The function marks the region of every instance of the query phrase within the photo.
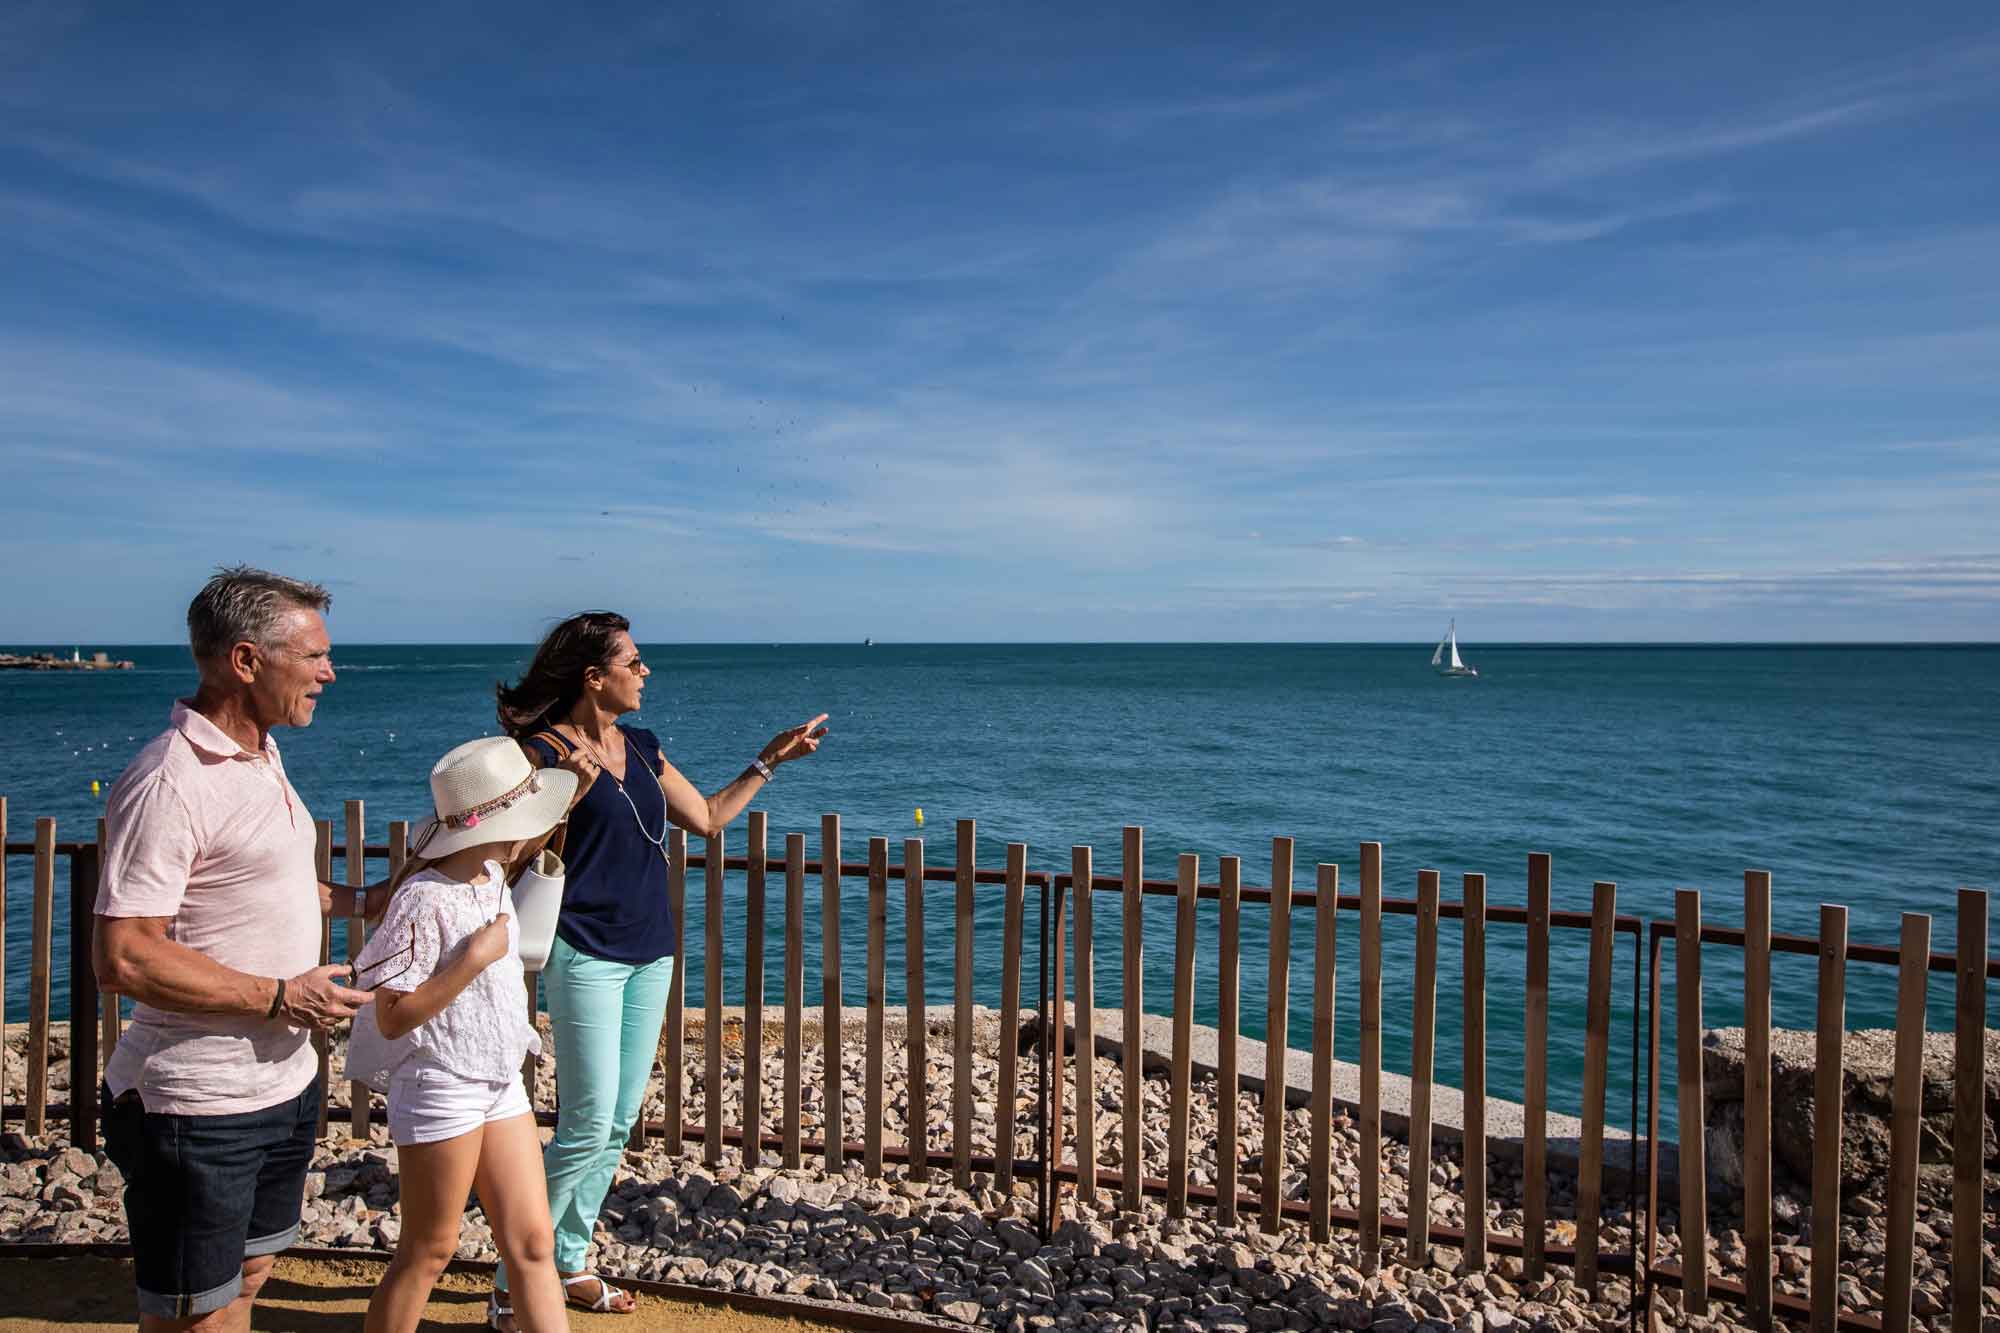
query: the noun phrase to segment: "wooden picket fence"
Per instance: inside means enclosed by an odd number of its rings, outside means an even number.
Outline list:
[[[1405,1263],[1428,1265],[1442,1243],[1477,1270],[1495,1253],[1519,1255],[1532,1278],[1561,1263],[1591,1292],[1607,1271],[1678,1288],[1690,1313],[1727,1294],[1760,1329],[1782,1314],[1824,1328],[1907,1328],[1910,1313],[1927,972],[1955,974],[1956,1090],[1952,1326],[1980,1326],[1986,983],[2000,968],[1987,952],[1987,894],[1959,891],[1956,953],[1931,953],[1929,916],[1905,913],[1898,948],[1850,943],[1844,907],[1824,905],[1817,938],[1772,934],[1769,874],[1746,872],[1743,929],[1702,924],[1700,893],[1681,889],[1671,923],[1618,915],[1616,885],[1596,882],[1587,913],[1554,909],[1550,857],[1529,855],[1526,906],[1488,904],[1484,875],[1465,874],[1458,902],[1442,900],[1439,872],[1419,870],[1414,899],[1384,897],[1381,844],[1359,845],[1359,893],[1341,895],[1339,866],[1317,865],[1312,889],[1295,889],[1292,839],[1273,838],[1269,886],[1243,885],[1239,857],[1220,857],[1214,882],[1184,853],[1170,882],[1144,879],[1144,831],[1124,829],[1119,876],[1095,875],[1093,848],[1073,847],[1067,874],[1029,871],[1025,844],[1008,843],[1003,868],[979,867],[975,821],[958,821],[951,864],[929,864],[922,838],[905,839],[896,864],[887,837],[869,838],[866,862],[842,861],[840,816],[822,816],[817,861],[796,832],[772,860],[765,812],[750,813],[746,854],[730,857],[720,836],[701,847],[704,941],[703,1118],[686,1121],[684,972],[677,968],[667,1004],[663,1118],[634,1127],[675,1153],[699,1138],[705,1163],[819,1160],[833,1172],[853,1158],[874,1178],[892,1161],[916,1181],[944,1168],[961,1187],[982,1171],[1003,1191],[1020,1179],[1035,1185],[1045,1233],[1067,1188],[1084,1204],[1111,1190],[1128,1210],[1155,1196],[1174,1217],[1201,1205],[1228,1227],[1249,1216],[1267,1233],[1294,1219],[1325,1242],[1336,1225],[1354,1232],[1364,1272],[1381,1263],[1384,1237],[1402,1237]],[[1822,1150],[1814,1181],[1809,1301],[1773,1294],[1769,976],[1773,952],[1817,955],[1819,986],[1815,1143],[1838,1141],[1847,962],[1900,968],[1884,1309],[1841,1310],[1838,1300],[1838,1154]],[[1281,1170],[1264,1170],[1253,1191],[1239,1177],[1237,1043],[1219,1041],[1214,1187],[1190,1183],[1191,1052],[1198,911],[1207,902],[1217,915],[1220,1032],[1240,1030],[1242,906],[1263,905],[1268,925],[1262,1163],[1283,1163],[1293,917],[1313,913],[1307,1199],[1285,1200]],[[1735,1285],[1709,1274],[1704,1139],[1696,1132],[1679,1143],[1682,1264],[1658,1261],[1661,956],[1666,941],[1675,943],[1677,1094],[1681,1125],[1702,1123],[1702,963],[1705,944],[1742,950],[1747,1054],[1744,1207],[1748,1281]],[[33,842],[5,843],[8,854],[34,856],[27,1085],[17,1104],[0,1085],[0,1117],[19,1116],[32,1136],[65,1114],[73,1143],[96,1146],[95,1097],[48,1104],[49,989],[57,858],[70,860],[70,1087],[90,1090],[119,1036],[118,1004],[99,1005],[89,947],[102,826],[92,842],[58,843],[54,820],[36,819]],[[1487,935],[1491,925],[1523,927],[1526,965],[1523,1006],[1523,1100],[1523,1234],[1487,1231]],[[1644,1247],[1610,1254],[1600,1245],[1616,941],[1634,941],[1633,1130],[1637,1131],[1638,1017],[1643,1007],[1649,1031]],[[1551,1240],[1547,1128],[1551,931],[1588,932],[1584,1050],[1574,1244]],[[1439,922],[1461,923],[1464,1229],[1430,1220]],[[1414,917],[1407,1215],[1387,1215],[1381,1200],[1384,916]],[[1167,1160],[1147,1161],[1143,1130],[1144,899],[1155,894],[1175,901]],[[1359,1209],[1332,1206],[1336,945],[1342,912],[1359,919]],[[954,884],[952,1090],[949,1143],[934,1143],[925,1101],[925,884]],[[1120,900],[1123,989],[1121,1166],[1099,1166],[1094,910],[1101,894]],[[998,1090],[993,1154],[975,1154],[973,1070],[974,911],[981,887],[1002,893]],[[860,1140],[843,1123],[841,908],[848,879],[865,887],[865,1043]],[[902,880],[908,1105],[903,1144],[884,1142],[889,881]],[[723,991],[725,882],[741,871],[746,911],[741,1123],[726,1126]],[[817,1141],[802,1132],[806,882],[821,879],[822,1129]],[[1032,1114],[1039,1155],[1018,1158],[1023,942],[1028,891],[1041,905],[1038,1069]],[[782,1096],[773,1133],[763,1105],[766,900],[771,876],[783,877]],[[408,825],[391,822],[386,844],[368,845],[362,802],[348,801],[339,846],[329,820],[318,824],[319,873],[363,885],[370,861],[397,867],[408,853]],[[682,931],[691,858],[684,832],[669,840],[669,894]],[[368,1134],[374,1107],[358,1085],[342,1107],[322,1099],[357,1138]],[[1647,998],[1640,1004],[1637,949],[1650,939]],[[320,1042],[322,1092],[332,1091],[326,1043]],[[349,956],[361,946],[363,922],[349,922]],[[1065,1126],[1063,1088],[1074,1095],[1074,1125]],[[5,927],[5,864],[0,860],[0,929]],[[5,956],[0,956],[0,1023],[4,1023]],[[1073,1021],[1076,1059],[1060,1038]]]
[[[1771,1328],[1774,1312],[1809,1320],[1814,1329],[1852,1326],[1905,1329],[1911,1319],[1928,973],[1954,975],[1953,1164],[1950,1314],[1953,1329],[1982,1327],[1987,980],[2000,975],[2000,959],[1988,957],[1988,893],[1964,887],[1957,892],[1956,951],[1932,953],[1932,920],[1928,914],[1903,913],[1896,948],[1850,942],[1846,906],[1822,904],[1817,937],[1774,934],[1771,928],[1771,878],[1767,871],[1745,871],[1743,928],[1703,925],[1700,891],[1677,889],[1674,920],[1651,925],[1649,1141],[1658,1140],[1661,946],[1671,938],[1675,946],[1677,1097],[1681,1124],[1700,1124],[1704,1106],[1702,1049],[1703,945],[1717,944],[1743,951],[1745,1064],[1743,1176],[1746,1279],[1741,1285],[1715,1280],[1707,1271],[1708,1228],[1682,1226],[1683,1263],[1654,1265],[1660,1182],[1655,1159],[1648,1184],[1646,1271],[1681,1287],[1686,1310],[1703,1314],[1717,1289],[1741,1303],[1756,1328]],[[1845,1005],[1849,962],[1898,969],[1883,1307],[1878,1317],[1854,1319],[1838,1307],[1840,1191]],[[1772,1229],[1771,966],[1774,952],[1818,958],[1809,1298],[1805,1303],[1774,1297]],[[1679,1141],[1680,1217],[1709,1217],[1705,1140],[1696,1133]]]

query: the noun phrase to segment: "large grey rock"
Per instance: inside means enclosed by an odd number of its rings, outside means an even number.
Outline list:
[[[1849,1032],[1843,1044],[1841,1163],[1843,1196],[1864,1193],[1887,1178],[1894,1076],[1895,1032],[1880,1029]],[[1776,1164],[1800,1184],[1810,1184],[1814,1155],[1816,1036],[1811,1030],[1773,1029],[1772,1037],[1773,1156]],[[1711,1174],[1730,1187],[1739,1187],[1745,1054],[1741,1028],[1725,1028],[1704,1034],[1703,1069]],[[1949,1188],[1949,1167],[1953,1159],[1955,1035],[1949,1032],[1929,1032],[1924,1041],[1920,1174],[1927,1189]],[[2000,1139],[1996,1139],[1996,1120],[2000,1120],[2000,1031],[1986,1031],[1983,1156],[1989,1168],[2000,1166]],[[1713,1169],[1735,1160],[1735,1173]]]

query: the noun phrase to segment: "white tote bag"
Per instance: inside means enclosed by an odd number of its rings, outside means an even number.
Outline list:
[[[556,850],[545,848],[527,864],[510,886],[519,924],[519,951],[524,969],[537,972],[544,967],[552,949],[565,886],[565,866]]]

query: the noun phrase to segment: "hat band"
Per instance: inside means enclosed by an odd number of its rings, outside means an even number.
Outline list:
[[[510,807],[525,795],[539,792],[541,785],[540,772],[533,772],[527,779],[509,791],[498,797],[455,813],[440,816],[440,822],[453,829],[467,829],[477,827],[483,817]]]

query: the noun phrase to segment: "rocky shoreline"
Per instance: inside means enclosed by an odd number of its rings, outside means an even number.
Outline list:
[[[1377,1271],[1366,1273],[1351,1232],[1316,1245],[1295,1222],[1267,1237],[1249,1216],[1239,1228],[1219,1228],[1205,1209],[1171,1220],[1158,1199],[1125,1214],[1110,1190],[1084,1208],[1066,1188],[1049,1246],[1034,1232],[1034,1182],[1021,1180],[1005,1195],[981,1172],[965,1192],[934,1168],[930,1184],[915,1184],[894,1164],[879,1181],[866,1179],[853,1161],[843,1174],[779,1170],[774,1152],[748,1170],[733,1147],[720,1168],[703,1168],[699,1140],[674,1157],[650,1139],[645,1152],[629,1153],[600,1219],[595,1260],[603,1272],[752,1292],[844,1300],[1017,1333],[1055,1328],[1222,1333],[1339,1327],[1398,1333],[1627,1326],[1635,1315],[1632,1279],[1607,1273],[1594,1299],[1552,1263],[1545,1281],[1527,1280],[1520,1258],[1496,1255],[1483,1273],[1459,1274],[1459,1252],[1439,1244],[1428,1268],[1407,1267],[1402,1240],[1386,1241]],[[57,1133],[37,1143],[10,1131],[0,1146],[0,1242],[123,1240],[119,1173],[100,1156],[70,1150]],[[378,1113],[370,1143],[353,1143],[336,1124],[309,1177],[304,1244],[390,1249],[398,1232],[396,1157]],[[1862,1195],[1844,1222],[1843,1289],[1851,1309],[1879,1306],[1883,1219]],[[1916,1308],[1925,1327],[1947,1328],[1949,1206],[1922,1213]],[[994,1151],[998,1017],[982,1010],[975,1031],[976,1154]],[[1779,1290],[1803,1293],[1808,1208],[1785,1186],[1779,1188]],[[922,1091],[937,1147],[950,1122],[949,1011],[928,1023],[933,1060]],[[1489,1169],[1488,1231],[1520,1235],[1520,1169],[1497,1153]],[[1191,1178],[1213,1183],[1216,1086],[1198,1078],[1192,1099]],[[1112,1059],[1098,1056],[1100,1166],[1119,1166],[1121,1070]],[[1334,1113],[1334,1206],[1355,1208],[1361,1180],[1356,1119]],[[1434,1221],[1463,1226],[1457,1146],[1440,1142],[1430,1161]],[[885,1143],[900,1143],[908,1090],[898,1014],[889,1019]],[[1261,1099],[1239,1095],[1240,1186],[1253,1191],[1261,1175]],[[1144,1085],[1147,1169],[1164,1173],[1168,1083],[1150,1076]],[[1718,1199],[1710,1254],[1716,1275],[1741,1279],[1741,1221]],[[1282,1194],[1306,1198],[1307,1113],[1288,1110]],[[1407,1143],[1387,1140],[1380,1188],[1385,1212],[1404,1212],[1409,1168]],[[842,1026],[849,1136],[863,1120],[861,1029]],[[809,1139],[822,1121],[818,1022],[804,1044],[802,1118]],[[1663,1290],[1655,1314],[1663,1324],[1735,1329],[1744,1312],[1722,1303],[1710,1319],[1683,1318],[1675,1291]],[[698,1116],[704,1097],[699,1014],[690,1016],[684,1075],[688,1113]],[[1551,1241],[1573,1240],[1574,1180],[1557,1174],[1550,1185]],[[725,1121],[740,1124],[742,1064],[739,1029],[725,1036]],[[1603,1253],[1629,1251],[1634,1239],[1621,1192],[1604,1212]],[[475,1204],[466,1218],[459,1254],[478,1261],[496,1257],[484,1218]],[[1017,1156],[1033,1157],[1031,1054],[1023,1062]],[[773,1047],[764,1057],[765,1124],[775,1129],[783,1069]],[[1986,1239],[1989,1310],[2000,1314],[2000,1268],[1992,1229]],[[552,1060],[539,1069],[537,1106],[552,1105]],[[1662,1225],[1665,1257],[1678,1259],[1672,1210]],[[663,1112],[657,1071],[646,1116]],[[13,1049],[7,1086],[20,1087]]]

